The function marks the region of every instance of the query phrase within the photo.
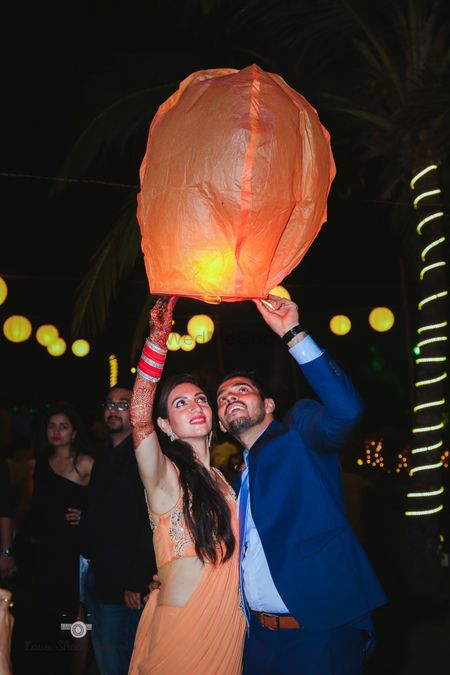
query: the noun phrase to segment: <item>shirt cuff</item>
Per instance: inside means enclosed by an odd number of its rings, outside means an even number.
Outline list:
[[[291,348],[289,350],[290,354],[292,355],[299,365],[307,363],[318,358],[323,354],[323,349],[322,351],[311,337],[308,334],[304,339],[300,341]]]

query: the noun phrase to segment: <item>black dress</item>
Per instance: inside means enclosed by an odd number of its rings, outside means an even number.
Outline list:
[[[33,643],[37,643],[36,653],[46,655],[48,661],[47,672],[53,672],[52,661],[60,663],[54,668],[61,668],[61,661],[66,659],[70,661],[70,654],[73,650],[73,638],[68,628],[61,628],[61,624],[73,623],[76,619],[80,601],[80,532],[79,525],[72,525],[65,518],[68,508],[84,509],[88,488],[61,476],[52,469],[48,461],[44,460],[37,462],[34,472],[33,483],[33,495],[30,514],[34,543]]]

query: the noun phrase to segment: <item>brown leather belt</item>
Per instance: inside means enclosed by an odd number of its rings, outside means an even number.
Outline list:
[[[286,615],[275,615],[252,610],[251,613],[260,623],[264,627],[270,630],[289,629],[298,629],[302,627],[300,623],[292,616]]]

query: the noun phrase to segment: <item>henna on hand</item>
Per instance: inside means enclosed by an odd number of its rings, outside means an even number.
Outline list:
[[[157,382],[162,372],[165,355],[161,360],[161,365],[157,367],[155,371],[155,366],[149,368],[142,362],[142,371],[138,368],[132,394],[130,409],[130,419],[132,427],[133,439],[135,448],[154,431],[153,410]],[[170,297],[165,296],[158,299],[151,310],[149,323],[150,327],[149,341],[165,352],[167,351],[166,342],[172,327],[173,308],[177,300],[175,296]],[[153,372],[159,373],[156,378],[148,375]]]
[[[177,300],[176,296],[167,297],[166,295],[157,300],[150,313],[150,333],[149,340],[162,349],[167,350],[166,343],[172,328],[172,319],[174,306]]]

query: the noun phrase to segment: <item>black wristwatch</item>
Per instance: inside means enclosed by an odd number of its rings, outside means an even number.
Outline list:
[[[299,324],[297,324],[283,335],[281,338],[283,342],[287,345],[295,336],[302,332],[306,332],[305,328]]]

